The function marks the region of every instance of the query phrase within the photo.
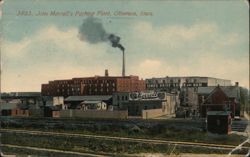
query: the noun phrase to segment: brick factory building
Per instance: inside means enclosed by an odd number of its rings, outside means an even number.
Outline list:
[[[98,76],[90,77],[76,78],[65,80],[57,80],[51,81],[50,80],[48,84],[42,84],[41,91],[42,95],[45,96],[65,96],[63,97],[82,95],[112,95],[112,93],[117,92],[137,92],[144,91],[146,87],[145,84],[144,80],[140,80],[138,76],[127,76],[123,77],[119,76],[108,76],[108,72],[106,70],[105,72],[105,76]]]

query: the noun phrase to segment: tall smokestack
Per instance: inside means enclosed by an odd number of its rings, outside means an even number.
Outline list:
[[[124,49],[122,52],[123,56],[122,69],[122,76],[125,77],[125,56]]]
[[[105,77],[108,77],[109,76],[108,71],[108,69],[105,69]]]
[[[85,19],[82,24],[79,28],[79,38],[80,40],[88,42],[92,44],[96,44],[102,42],[110,42],[111,46],[115,48],[119,48],[122,52],[123,57],[122,70],[122,75],[124,78],[125,74],[125,49],[121,43],[120,42],[120,37],[114,34],[106,32],[106,31],[104,28],[100,19],[92,17],[89,17]]]

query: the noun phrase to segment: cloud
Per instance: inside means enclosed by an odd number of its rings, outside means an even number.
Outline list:
[[[24,56],[26,57],[30,57],[30,55],[36,55],[36,57],[44,57],[44,53],[47,58],[50,58],[46,55],[57,55],[58,58],[61,55],[69,54],[72,55],[77,55],[81,54],[82,55],[86,54],[90,52],[94,54],[95,56],[95,53],[100,53],[106,50],[104,46],[100,44],[96,46],[94,46],[90,44],[79,41],[77,37],[77,29],[73,28],[69,28],[68,30],[61,30],[57,28],[58,27],[52,25],[45,28],[37,32],[32,36],[31,37],[27,37],[18,42],[16,42],[4,41],[3,50],[3,51],[9,53],[6,53],[6,57],[11,58],[19,58]]]
[[[137,65],[136,66],[137,68],[133,70],[134,75],[144,76],[142,77],[146,78],[144,77],[150,77],[154,76],[155,77],[160,76],[162,71],[159,71],[160,68],[161,70],[162,65],[161,61],[157,60],[147,59],[145,60],[144,60],[140,63]]]
[[[217,26],[214,24],[202,23],[198,23],[193,25],[189,27],[187,27],[180,25],[176,25],[160,27],[154,27],[151,23],[145,22],[139,22],[135,24],[134,28],[134,32],[137,32],[139,38],[146,40],[151,43],[159,45],[159,44],[172,47],[177,47],[184,42],[187,42],[195,40],[205,35],[207,35],[218,30]]]
[[[215,77],[229,79],[233,81],[239,81],[241,85],[248,87],[248,76],[249,72],[247,59],[248,51],[241,49],[242,39],[236,32],[226,33],[219,29],[215,23],[201,22],[189,26],[173,25],[158,27],[146,22],[138,22],[130,26],[132,29],[123,36],[123,41],[127,48],[126,55],[126,75],[137,75],[143,78],[174,76],[192,76],[190,75]],[[75,77],[81,77],[99,75],[103,75],[105,69],[109,69],[110,75],[121,75],[121,53],[117,53],[117,50],[106,44],[95,44],[95,45],[80,41],[78,37],[78,31],[76,28],[60,29],[53,24],[35,32],[32,36],[28,36],[19,41],[3,41],[3,64],[2,91],[40,91],[41,83],[46,83],[50,80],[61,79],[69,79]]]
[[[196,58],[198,63],[192,62],[194,63],[189,63],[189,65],[184,64],[177,66],[170,64],[167,62],[163,62],[159,60],[144,60],[136,65],[139,67],[135,72],[144,78],[161,77],[170,76],[203,76],[219,78],[224,79],[229,79],[233,82],[231,83],[234,84],[234,82],[240,82],[240,86],[248,87],[249,85],[248,79],[247,79],[249,75],[248,68],[248,60],[244,58],[240,61],[233,60],[229,59],[225,61],[224,56],[218,55],[205,55],[207,56],[202,56],[198,58]]]
[[[248,77],[249,72],[248,59],[248,49],[245,43],[244,37],[240,36],[237,32],[225,32],[218,27],[216,23],[206,22],[199,22],[188,26],[180,25],[156,26],[147,22],[135,22],[133,26],[130,36],[132,36],[130,43],[136,43],[128,46],[131,53],[130,61],[133,67],[141,67],[136,72],[144,78],[151,77],[179,76],[205,76],[229,79],[233,81],[239,81],[241,85],[248,87],[249,81]],[[149,65],[152,63],[146,59],[150,59],[154,63],[160,63],[154,70],[149,66],[145,66],[144,71],[141,65]]]
[[[227,46],[233,46],[237,44],[241,39],[239,35],[234,32],[225,34],[217,27],[216,23],[202,22],[198,22],[193,24],[189,26],[179,25],[175,25],[163,26],[159,27],[155,26],[151,23],[145,22],[138,22],[133,24],[133,29],[130,35],[136,34],[134,41],[145,42],[145,45],[150,46],[154,46],[155,50],[162,51],[168,51],[173,53],[177,53],[185,55],[185,54],[190,52],[191,54],[199,50],[199,52],[205,50],[223,49]]]
[[[74,28],[70,28],[66,30],[61,30],[57,27],[52,25],[38,31],[30,37],[26,37],[17,42],[9,41],[3,41],[3,60],[2,91],[40,91],[40,87],[42,83],[46,83],[50,80],[61,79],[69,79],[75,77],[79,77],[99,75],[103,75],[106,68],[110,68],[111,74],[119,74],[119,64],[113,61],[118,54],[111,54],[107,53],[108,49],[107,50],[108,45],[102,44],[93,45],[79,40],[77,36],[78,30]],[[111,57],[111,60],[106,59]]]

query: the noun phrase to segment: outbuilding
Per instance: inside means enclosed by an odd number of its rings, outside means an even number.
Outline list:
[[[211,133],[218,134],[229,134],[231,131],[231,119],[230,112],[228,111],[208,111],[207,114],[207,131]]]

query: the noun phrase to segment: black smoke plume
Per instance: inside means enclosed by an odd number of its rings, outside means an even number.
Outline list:
[[[116,47],[123,51],[126,49],[120,44],[120,37],[110,33],[107,33],[103,26],[101,21],[100,20],[100,19],[92,17],[89,17],[85,19],[82,24],[79,28],[79,36],[80,40],[90,42],[88,43],[94,44],[102,42],[110,42],[112,47],[116,48]]]

